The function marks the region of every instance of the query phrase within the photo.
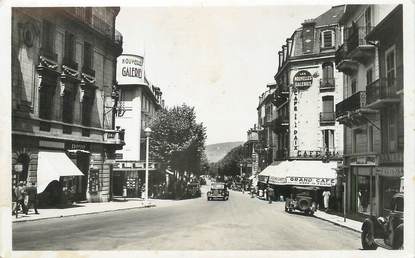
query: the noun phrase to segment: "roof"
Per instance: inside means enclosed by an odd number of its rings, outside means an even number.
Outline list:
[[[345,7],[344,5],[340,5],[338,6],[334,6],[330,9],[324,13],[312,20],[315,22],[315,26],[321,26],[334,24],[338,23],[344,12]]]
[[[382,38],[386,38],[390,37],[391,34],[388,32],[395,32],[399,30],[402,30],[402,5],[398,5],[398,6],[394,8],[391,12],[370,31],[366,37],[367,40],[377,40]]]

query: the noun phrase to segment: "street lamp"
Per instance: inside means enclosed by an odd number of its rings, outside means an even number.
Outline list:
[[[240,166],[240,175],[242,179],[242,170],[243,164],[241,161]]]
[[[151,129],[147,127],[144,131],[146,138],[146,162],[145,179],[145,199],[147,202],[148,198],[148,181],[149,176],[148,172],[149,162],[149,139],[152,131]]]

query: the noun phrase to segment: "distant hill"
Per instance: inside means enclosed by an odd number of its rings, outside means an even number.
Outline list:
[[[216,162],[223,158],[229,151],[235,147],[236,147],[243,144],[245,142],[226,142],[224,143],[219,143],[215,144],[207,145],[205,151],[209,162]]]

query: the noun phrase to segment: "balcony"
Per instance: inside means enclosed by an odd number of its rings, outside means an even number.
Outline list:
[[[400,103],[400,98],[398,94],[398,88],[403,86],[398,86],[398,84],[402,85],[402,76],[398,76],[395,78],[381,78],[373,82],[366,86],[367,98],[367,108],[379,109],[384,107],[392,103]]]
[[[106,144],[115,145],[118,147],[115,149],[122,149],[122,146],[125,145],[124,139],[125,131],[126,130],[122,129],[120,130],[118,126],[116,130],[105,130],[103,137],[104,137],[104,141]]]
[[[335,112],[320,112],[320,125],[334,125],[335,123],[335,119],[336,117]]]
[[[324,79],[320,79],[320,91],[333,91],[335,88],[335,79],[333,78],[322,78]]]
[[[95,77],[95,70],[88,66],[83,66],[82,68],[82,72],[92,77]]]
[[[346,74],[350,75],[356,72],[358,68],[358,63],[347,56],[347,44],[342,44],[335,53],[335,63],[337,70],[338,70]]]
[[[98,16],[92,14],[93,12],[92,8],[90,7],[64,7],[66,8],[62,8],[64,13],[75,19],[77,21],[83,23],[83,24],[88,26],[93,29],[93,30],[110,39],[113,40],[113,25],[108,23]]]
[[[346,30],[346,33],[347,55],[353,59],[365,64],[368,58],[374,55],[375,45],[371,44],[366,40],[366,35],[374,28],[371,26],[354,26]]]
[[[374,55],[375,51],[375,46],[369,43],[365,38],[368,33],[374,28],[370,26],[357,27],[359,26],[354,26],[349,28],[345,32],[345,43],[336,51],[335,56],[335,63],[338,70],[345,73],[349,75],[353,73],[357,70],[358,62],[366,64],[369,59]]]
[[[78,70],[78,63],[73,60],[73,58],[65,57],[64,57],[62,63],[62,65],[64,65],[76,71]]]
[[[357,92],[351,96],[336,104],[336,118],[347,115],[349,111],[350,112],[353,112],[357,110],[366,106],[366,92],[364,91],[360,91],[358,92]]]
[[[336,120],[341,124],[343,124],[348,127],[356,126],[364,124],[368,122],[365,114],[376,113],[373,109],[366,108],[366,91],[359,91],[354,94],[348,98],[337,104],[336,105]]]

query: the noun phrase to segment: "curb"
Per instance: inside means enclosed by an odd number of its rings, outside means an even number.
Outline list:
[[[121,208],[112,210],[96,211],[89,212],[85,213],[76,214],[64,215],[56,216],[52,217],[38,218],[27,220],[20,220],[12,221],[12,223],[22,223],[27,222],[44,220],[61,218],[66,217],[70,217],[86,215],[96,214],[109,212],[125,210],[137,209],[148,208],[156,207],[155,203],[150,205],[148,205],[137,207],[133,207]]]
[[[351,230],[358,233],[362,233],[362,231],[342,224],[328,219],[320,217],[314,215],[314,217],[319,219],[325,221],[329,222],[333,224],[341,227],[344,228]]]

